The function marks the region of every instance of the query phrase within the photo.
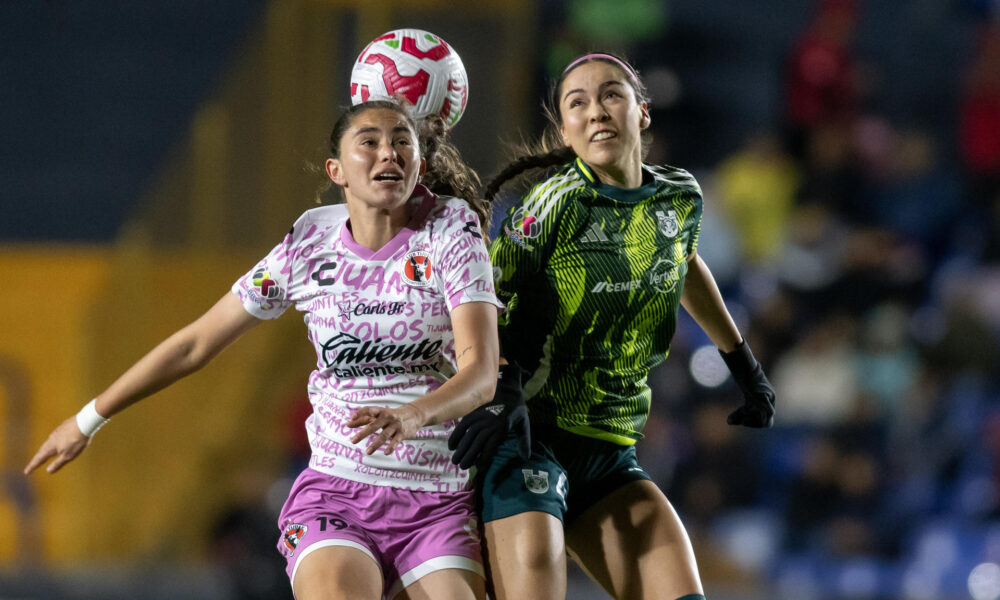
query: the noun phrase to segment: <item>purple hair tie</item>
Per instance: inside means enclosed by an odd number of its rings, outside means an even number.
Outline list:
[[[631,80],[631,82],[636,89],[640,88],[637,75],[633,69],[622,60],[612,55],[604,53],[591,53],[582,56],[572,61],[564,70],[562,74],[564,76],[571,70],[582,62],[593,59],[603,59],[611,61],[621,67]]]

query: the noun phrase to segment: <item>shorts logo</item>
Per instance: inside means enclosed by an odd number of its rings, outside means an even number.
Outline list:
[[[292,523],[286,526],[282,535],[282,542],[289,556],[292,556],[302,538],[308,529],[307,525]]]
[[[403,274],[409,284],[418,287],[425,287],[431,284],[433,273],[429,254],[425,251],[415,251],[406,255],[403,260]]]
[[[276,282],[271,277],[269,271],[263,269],[259,269],[253,273],[252,280],[252,284],[258,289],[261,296],[270,299],[277,297],[281,294],[281,289]]]
[[[668,210],[665,215],[662,211],[656,211],[656,215],[658,222],[659,229],[664,236],[671,238],[675,236],[679,230],[679,225],[677,219],[675,210]]]
[[[475,517],[471,517],[466,525],[463,526],[463,530],[467,533],[472,540],[477,543],[480,541],[480,535],[479,531],[478,522]]]
[[[531,492],[537,494],[543,494],[547,492],[549,488],[549,473],[546,471],[540,471],[536,473],[530,469],[522,469],[526,488]]]
[[[568,492],[568,479],[565,473],[560,473],[557,483],[556,488],[557,493],[564,501]]]

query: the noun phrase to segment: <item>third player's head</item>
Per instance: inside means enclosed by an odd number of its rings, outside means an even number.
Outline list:
[[[553,87],[549,108],[550,117],[558,128],[563,143],[573,149],[574,153],[594,169],[605,183],[622,186],[640,173],[642,154],[641,132],[650,125],[646,91],[635,70],[622,59],[606,53],[595,53],[582,56],[569,63]]]

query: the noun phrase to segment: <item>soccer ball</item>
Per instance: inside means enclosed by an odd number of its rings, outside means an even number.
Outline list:
[[[440,37],[420,29],[397,29],[381,35],[367,45],[357,58],[352,69],[350,90],[352,105],[373,99],[394,97],[413,106],[413,116],[418,119],[438,114],[449,129],[459,121],[466,107],[468,92],[467,74],[459,54]]]

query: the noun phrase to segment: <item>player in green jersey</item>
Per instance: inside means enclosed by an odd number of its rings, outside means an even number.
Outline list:
[[[478,483],[495,599],[565,598],[567,553],[614,598],[703,599],[704,594],[688,535],[666,497],[637,463],[634,448],[650,412],[649,370],[666,359],[681,304],[720,350],[744,396],[744,404],[730,415],[729,424],[768,428],[773,422],[774,392],[726,308],[711,273],[697,253],[702,201],[698,182],[682,169],[644,165],[641,135],[650,123],[645,89],[634,69],[618,57],[598,52],[571,61],[554,87],[550,106],[552,150],[531,154],[515,161],[488,185],[486,195],[491,198],[505,181],[535,167],[559,167],[558,172],[537,184],[513,207],[491,249],[498,294],[508,307],[499,327],[505,360],[495,400],[465,417],[450,439],[457,463],[479,466]]]

